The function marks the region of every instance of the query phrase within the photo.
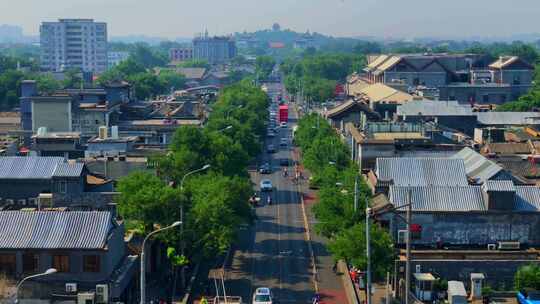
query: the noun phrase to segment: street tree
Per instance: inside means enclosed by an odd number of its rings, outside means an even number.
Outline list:
[[[359,223],[344,230],[331,240],[328,247],[335,259],[342,259],[359,269],[367,269],[365,223]],[[370,228],[371,265],[372,273],[375,279],[380,279],[384,277],[392,264],[394,256],[394,251],[392,239],[388,233],[377,225],[371,225]]]

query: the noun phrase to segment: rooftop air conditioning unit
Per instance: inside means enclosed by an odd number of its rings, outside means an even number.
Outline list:
[[[68,293],[76,293],[77,291],[77,283],[66,283],[65,286],[65,291]]]
[[[421,273],[421,266],[422,265],[419,264],[415,265],[415,273]]]
[[[520,248],[520,242],[516,241],[505,241],[501,242],[498,242],[498,249],[501,250],[519,250]]]
[[[95,302],[95,293],[93,292],[87,292],[83,293],[79,293],[77,296],[77,304],[94,304]]]
[[[100,284],[96,285],[96,303],[99,304],[107,304],[108,302],[108,285],[104,284]]]
[[[489,251],[493,251],[496,250],[497,247],[496,244],[488,244],[487,246],[487,250]]]
[[[407,240],[407,230],[398,230],[398,244],[405,244]]]

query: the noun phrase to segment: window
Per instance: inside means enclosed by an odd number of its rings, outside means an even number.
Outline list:
[[[83,256],[83,272],[100,272],[100,257],[97,255],[86,255],[88,256]]]
[[[69,256],[67,255],[54,255],[53,258],[53,268],[54,268],[59,272],[69,272]]]
[[[4,273],[10,275],[14,274],[15,273],[16,265],[16,256],[13,254],[1,254],[0,257],[0,273]]]
[[[59,193],[66,193],[67,191],[67,182],[65,181],[59,181]]]
[[[39,257],[38,255],[34,253],[26,252],[27,253],[23,253],[23,272],[26,273],[35,273],[38,271],[38,267]]]

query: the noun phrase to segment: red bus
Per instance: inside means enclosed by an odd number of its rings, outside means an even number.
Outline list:
[[[279,122],[288,122],[288,105],[280,105],[279,108]]]

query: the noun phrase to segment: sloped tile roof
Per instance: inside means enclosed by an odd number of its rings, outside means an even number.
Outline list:
[[[389,199],[397,208],[407,204],[407,193],[410,189],[411,194],[412,210],[417,211],[482,211],[486,210],[483,199],[481,187],[477,186],[423,186],[419,187],[391,186],[389,192]]]
[[[32,156],[28,157],[0,157],[0,179],[49,179],[54,176],[71,177],[75,177],[80,176],[84,165],[81,163],[76,163],[74,164],[65,162],[64,158],[60,157],[47,157]]]
[[[463,186],[468,185],[464,163],[462,160],[449,158],[377,158],[375,171],[377,175],[378,180],[385,181],[390,181],[395,185],[407,186],[446,185],[461,185]]]
[[[0,211],[0,249],[101,249],[105,247],[109,233],[113,227],[112,216],[110,212],[102,211],[68,211],[62,212],[40,211]]]
[[[451,157],[457,159],[462,159],[464,162],[467,176],[472,179],[479,183],[483,183],[496,175],[503,170],[503,168],[470,148],[466,147]]]

